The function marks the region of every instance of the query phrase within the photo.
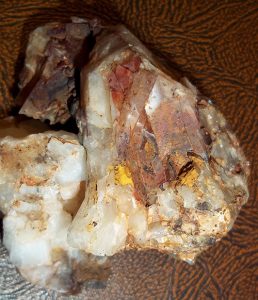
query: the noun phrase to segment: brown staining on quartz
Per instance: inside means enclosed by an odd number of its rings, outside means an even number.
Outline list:
[[[155,77],[148,71],[140,69],[141,58],[131,51],[125,61],[116,64],[111,72],[108,76],[108,82],[114,104],[120,112],[121,116],[118,121],[119,123],[117,148],[121,160],[125,159],[132,174],[135,188],[140,197],[146,196],[146,187],[153,187],[165,181],[160,177],[159,172],[164,173],[164,170],[158,170],[156,168],[163,169],[162,165],[158,166],[154,159],[158,157],[155,139],[151,137],[152,133],[144,110],[144,105],[155,81]],[[143,129],[150,129],[149,133],[147,130],[143,136]]]
[[[241,174],[243,171],[243,169],[240,163],[238,163],[233,167],[232,171],[231,169],[232,174]]]
[[[192,152],[198,154],[203,157],[206,151],[203,145],[203,142],[199,135],[200,125],[195,110],[192,108],[190,103],[182,103],[176,96],[168,101],[162,102],[153,114],[151,121],[152,127],[157,140],[161,158],[168,156],[170,156],[172,161],[175,165],[175,170],[178,175],[180,169],[190,160],[187,153]],[[177,163],[178,159],[172,156],[182,156],[179,159],[180,163]]]
[[[28,163],[38,163],[38,159],[39,155],[44,156],[46,151],[45,147],[46,147],[48,141],[48,137],[43,137],[40,141],[36,142],[34,140],[32,144],[24,143],[16,144],[10,151],[10,147],[7,142],[0,144],[0,165],[2,169],[9,170],[10,174],[17,175],[18,172],[20,172],[21,178],[21,184],[26,182],[33,186],[33,182],[38,183],[43,181],[47,178],[48,174],[41,178],[37,178],[31,177],[26,176],[22,177],[22,173],[25,169]],[[17,166],[17,155],[19,155],[19,161]],[[33,138],[30,139],[33,140]]]
[[[136,197],[148,205],[148,193],[152,190],[162,185],[163,183],[178,179],[179,175],[187,170],[192,163],[192,156],[196,155],[207,161],[208,158],[207,147],[211,142],[211,138],[207,130],[200,124],[198,114],[198,108],[192,95],[184,95],[182,96],[171,89],[171,82],[166,78],[162,77],[155,72],[140,68],[142,61],[141,57],[131,50],[126,50],[122,56],[126,57],[124,60],[112,63],[111,71],[106,77],[110,89],[113,102],[120,114],[118,118],[117,137],[117,147],[119,159],[125,160],[131,172],[134,184]],[[159,89],[160,95],[159,104],[152,114],[148,115],[145,107],[153,90],[155,87]]]
[[[47,179],[44,179],[40,177],[22,176],[21,180],[20,178],[20,183],[21,185],[24,184],[28,186],[35,186],[42,185],[47,182]]]
[[[97,23],[74,18],[72,23],[63,24],[59,23],[51,23],[37,29],[31,34],[30,41],[28,46],[24,69],[21,75],[20,85],[21,91],[17,100],[19,105],[23,104],[20,113],[37,119],[44,120],[48,119],[51,124],[60,123],[64,123],[71,117],[69,107],[74,101],[78,100],[77,97],[75,72],[85,64],[89,50],[88,39],[98,27]]]
[[[126,242],[112,247],[118,251],[124,247],[151,248],[166,252],[172,252],[180,258],[192,262],[198,253],[223,236],[229,229],[234,219],[230,205],[246,186],[245,177],[239,178],[232,175],[242,174],[242,165],[238,168],[237,163],[245,160],[239,153],[235,138],[230,136],[224,119],[205,97],[200,96],[197,90],[189,82],[183,85],[162,71],[156,61],[142,45],[125,29],[121,28],[97,42],[89,63],[83,72],[82,87],[81,115],[77,119],[85,146],[88,152],[88,159],[91,170],[87,190],[88,202],[82,218],[86,218],[90,207],[96,205],[96,210],[102,208],[103,194],[107,203],[116,202],[114,214],[120,217],[120,213],[127,214],[128,219],[132,218],[131,212],[125,212],[119,200],[132,201],[138,210],[133,223],[139,222],[139,228],[135,228],[135,233],[131,228],[126,232],[121,230],[121,237],[127,233]],[[83,227],[90,239],[100,223],[95,227],[95,210],[91,220]],[[97,255],[99,248],[94,237],[91,247],[85,244],[86,250]],[[115,218],[107,221],[112,225],[116,222]],[[81,227],[75,228],[75,233],[79,233]],[[106,249],[107,256],[114,252]],[[123,229],[128,230],[126,221]],[[139,239],[137,230],[142,235]],[[247,198],[247,193],[242,196]]]
[[[144,109],[145,103],[154,84],[156,77],[149,71],[139,69],[141,61],[140,57],[132,53],[125,61],[117,65],[108,77],[109,87],[110,87],[113,101],[120,113],[119,123],[117,136],[118,136],[117,148],[120,160],[126,160],[128,166],[132,174],[134,184],[137,198],[143,199],[146,198],[148,190],[158,186],[166,181],[166,175],[165,170],[158,156],[158,150],[153,133]]]
[[[109,73],[107,78],[109,87],[110,88],[113,101],[119,111],[122,110],[123,104],[127,91],[131,86],[133,82],[134,74],[138,72],[139,70],[140,65],[141,61],[140,57],[131,53],[129,53],[129,57],[123,62],[114,65],[111,72]]]

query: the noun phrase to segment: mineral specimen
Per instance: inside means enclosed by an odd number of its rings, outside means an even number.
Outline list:
[[[73,22],[65,24],[59,23],[50,23],[36,29],[31,33],[26,53],[25,67],[21,75],[20,88],[22,89],[18,99],[19,104],[24,104],[20,111],[20,113],[36,119],[44,120],[49,119],[51,124],[60,123],[65,123],[70,117],[69,107],[76,99],[76,83],[75,74],[76,68],[80,68],[85,63],[89,49],[88,39],[99,29],[96,20],[90,22],[77,18],[73,18]]]
[[[16,132],[19,122],[15,124],[15,132],[9,129],[9,122],[0,123],[13,137],[0,138],[0,210],[4,215],[4,244],[9,251],[11,260],[25,278],[34,283],[65,292],[75,291],[79,282],[90,279],[106,279],[109,273],[109,264],[107,257],[125,249],[155,249],[175,256],[190,263],[194,262],[197,255],[220,239],[230,230],[241,207],[248,199],[247,179],[249,172],[248,164],[233,133],[229,129],[223,116],[214,106],[210,100],[200,94],[187,79],[181,79],[153,56],[128,30],[121,26],[105,28],[96,38],[96,44],[81,75],[81,94],[80,105],[75,101],[72,114],[76,116],[80,134],[79,139],[74,135],[63,131],[38,133],[24,137],[31,128],[31,123],[21,134]],[[37,119],[50,120],[50,124],[65,123],[70,117],[69,105],[75,100],[76,72],[88,59],[88,37],[93,36],[100,25],[74,18],[72,23],[66,24],[52,23],[36,29],[31,35],[21,80],[21,93],[18,101],[26,100],[20,112]]]
[[[90,63],[84,68],[81,81],[82,89],[81,108],[77,116],[83,143],[87,151],[88,181],[85,199],[73,221],[69,232],[68,241],[72,246],[96,255],[112,255],[124,249],[153,249],[172,254],[185,261],[192,262],[199,253],[221,238],[230,230],[240,208],[247,201],[248,195],[247,185],[248,165],[234,135],[228,128],[225,120],[221,113],[186,80],[184,84],[177,81],[165,71],[149,52],[128,30],[120,26],[103,33],[98,39],[91,55]]]
[[[73,215],[77,212],[85,193],[86,167],[86,161],[85,150],[79,143],[75,135],[63,132],[47,132],[39,134],[34,134],[22,139],[7,137],[0,141],[0,209],[4,214],[4,237],[3,242],[9,252],[11,260],[25,278],[34,283],[64,292],[75,291],[81,278],[85,279],[105,279],[109,272],[107,268],[105,257],[96,257],[73,248],[67,244],[67,232],[72,220]]]

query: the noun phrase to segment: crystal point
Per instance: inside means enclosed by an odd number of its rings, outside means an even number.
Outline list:
[[[89,63],[82,72],[82,101],[78,121],[83,142],[87,150],[88,168],[88,187],[85,199],[71,226],[68,239],[72,246],[77,247],[95,255],[111,255],[124,249],[136,248],[141,249],[154,249],[173,254],[181,259],[191,262],[202,251],[221,238],[230,230],[241,205],[247,201],[248,195],[247,182],[248,166],[236,138],[228,128],[225,120],[221,113],[186,80],[182,84],[162,66],[158,60],[126,29],[120,26],[98,37]]]

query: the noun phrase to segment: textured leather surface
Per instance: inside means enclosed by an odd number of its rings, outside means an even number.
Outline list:
[[[7,259],[6,251],[1,246],[0,253],[0,299],[214,299],[258,299],[258,252],[257,161],[257,146],[258,142],[257,125],[258,15],[258,1],[242,0],[195,0],[191,1],[181,0],[131,0],[51,1],[35,0],[27,1],[17,0],[7,1],[1,0],[0,5],[0,113],[1,117],[12,107],[14,97],[17,93],[17,80],[29,32],[38,26],[52,20],[64,20],[73,15],[85,17],[94,15],[102,17],[108,21],[124,23],[144,42],[155,52],[161,54],[174,66],[179,69],[206,95],[215,100],[218,106],[225,115],[235,131],[252,166],[250,182],[250,199],[241,212],[230,234],[198,258],[195,265],[191,266],[154,251],[139,253],[131,251],[113,257],[113,274],[105,287],[90,284],[86,285],[81,296],[67,297],[35,287],[24,281]]]

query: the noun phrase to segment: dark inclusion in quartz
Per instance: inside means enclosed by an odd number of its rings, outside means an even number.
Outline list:
[[[21,91],[18,97],[18,104],[23,104],[20,113],[36,119],[45,120],[49,120],[50,124],[61,123],[65,123],[70,117],[70,108],[77,99],[79,87],[79,76],[80,68],[86,63],[89,51],[90,45],[89,41],[99,28],[96,19],[90,22],[77,18],[72,18],[73,22],[65,24],[61,23],[50,23],[36,29],[31,33],[26,53],[25,65],[20,77],[20,85]]]

